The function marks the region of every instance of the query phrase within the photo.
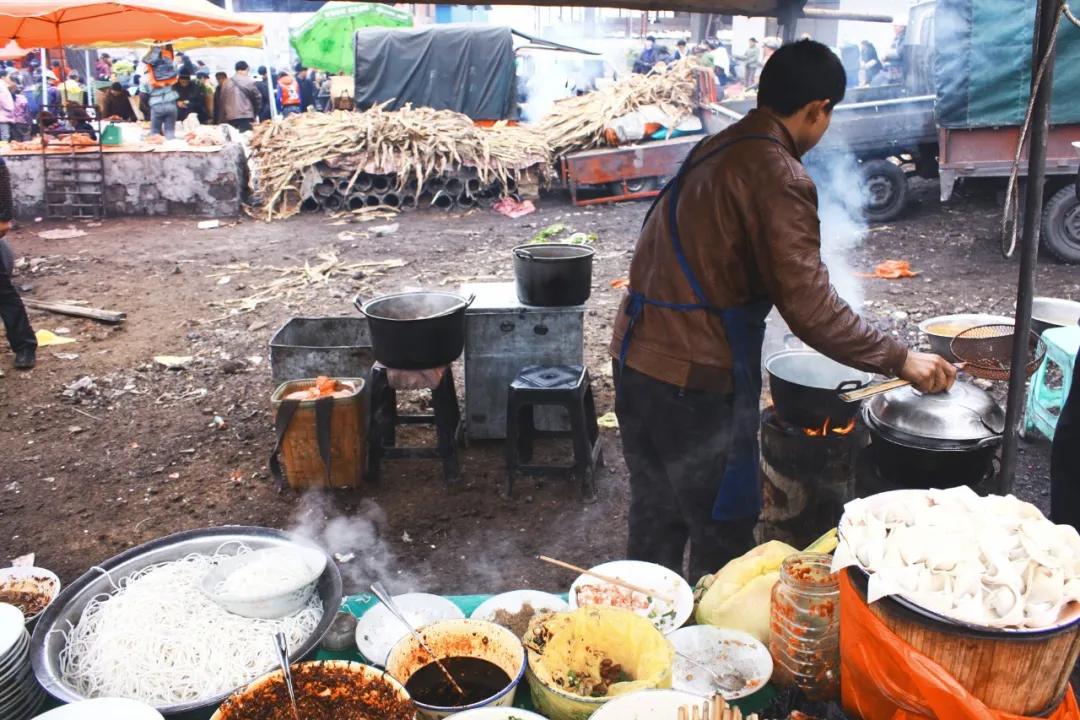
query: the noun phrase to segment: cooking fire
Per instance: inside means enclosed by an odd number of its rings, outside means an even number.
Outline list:
[[[828,417],[820,428],[802,428],[805,435],[809,437],[824,437],[831,433],[836,435],[845,436],[851,433],[855,428],[856,422],[854,418],[849,421],[844,427],[830,427],[832,421]]]

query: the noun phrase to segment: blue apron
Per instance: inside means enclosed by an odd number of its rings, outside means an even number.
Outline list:
[[[686,257],[678,230],[677,211],[681,183],[690,170],[734,144],[745,140],[761,140],[782,144],[776,138],[765,135],[747,135],[723,143],[700,159],[693,162],[694,148],[678,172],[668,183],[654,201],[645,218],[646,223],[665,193],[670,193],[667,217],[667,227],[677,262],[695,297],[694,303],[675,303],[648,297],[632,288],[628,289],[629,299],[626,310],[630,319],[621,344],[619,360],[620,368],[624,368],[634,328],[646,305],[682,312],[706,311],[721,319],[732,356],[732,371],[734,398],[734,421],[733,440],[712,512],[712,519],[722,521],[741,520],[758,517],[761,507],[761,491],[758,470],[758,427],[760,419],[761,367],[761,352],[765,329],[765,319],[773,307],[771,301],[763,299],[732,308],[719,308],[709,302]]]

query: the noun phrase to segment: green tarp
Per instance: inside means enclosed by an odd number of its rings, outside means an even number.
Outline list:
[[[1032,74],[1032,48],[1036,8],[1035,0],[938,0],[934,19],[935,25],[937,108],[939,124],[944,127],[983,127],[1019,125],[1023,122],[1029,100]],[[1063,20],[1058,36],[1051,113],[1051,124],[1080,123],[1080,29]]]

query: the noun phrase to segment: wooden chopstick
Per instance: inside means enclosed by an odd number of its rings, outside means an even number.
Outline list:
[[[643,587],[612,577],[576,566],[565,562],[541,555],[537,558],[544,562],[596,578],[608,583],[661,600],[671,605],[676,605],[676,599],[651,589]]]

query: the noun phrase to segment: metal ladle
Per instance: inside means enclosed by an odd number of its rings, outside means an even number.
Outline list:
[[[397,606],[392,597],[380,583],[376,582],[371,587],[372,592],[401,623],[407,627],[420,646],[431,656],[434,662],[460,697],[465,698],[465,693],[436,655],[427,644],[423,638],[406,618]]]
[[[299,712],[295,694],[295,690],[288,657],[288,647],[287,640],[282,632],[278,631],[274,636],[275,642],[275,648],[283,674],[293,713],[294,720],[300,720]]]

